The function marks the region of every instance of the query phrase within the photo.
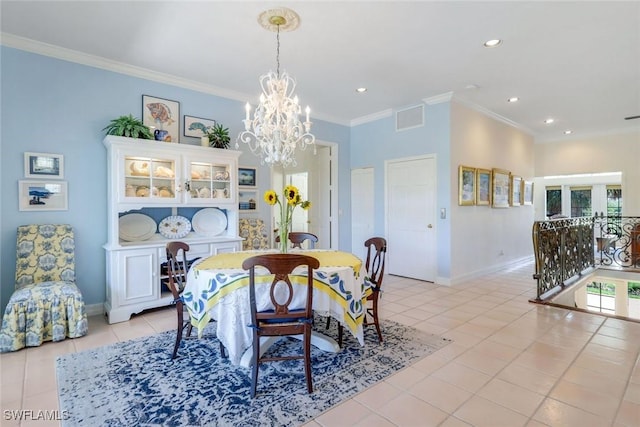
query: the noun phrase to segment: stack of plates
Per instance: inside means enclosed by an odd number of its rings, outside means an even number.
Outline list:
[[[198,235],[211,236],[216,236],[222,233],[227,227],[227,217],[223,212],[215,208],[206,208],[197,212],[192,218],[193,228]]]
[[[152,218],[146,215],[137,213],[125,214],[119,218],[119,238],[125,241],[142,241],[147,240],[153,236],[156,232],[156,223]]]
[[[191,225],[190,221],[186,218],[182,216],[170,216],[163,219],[158,226],[158,229],[161,235],[167,238],[172,239],[177,239],[182,238],[188,235],[191,230]]]

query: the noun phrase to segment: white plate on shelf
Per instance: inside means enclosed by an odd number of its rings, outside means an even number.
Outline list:
[[[158,226],[158,229],[161,235],[167,238],[172,239],[177,239],[185,237],[191,230],[191,225],[190,221],[186,218],[182,216],[170,216],[163,219]]]
[[[154,220],[150,217],[146,215],[137,213],[125,214],[119,218],[119,238],[126,241],[142,241],[147,240],[153,236],[156,232],[157,226]]]
[[[197,212],[192,219],[193,228],[196,233],[200,235],[211,236],[216,236],[222,233],[227,227],[227,217],[223,212],[215,208],[205,208]]]

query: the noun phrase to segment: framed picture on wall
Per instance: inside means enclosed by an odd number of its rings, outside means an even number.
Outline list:
[[[491,170],[478,168],[476,171],[476,205],[487,205],[487,206],[491,204]]]
[[[510,205],[512,206],[520,206],[522,203],[522,177],[513,175],[511,177],[511,182]]]
[[[533,203],[533,185],[534,185],[532,181],[523,181],[523,188],[522,193],[523,201],[523,205],[532,205]]]
[[[179,121],[180,115],[179,106],[179,102],[168,100],[147,95],[142,95],[142,108],[143,124],[149,127],[154,135],[156,140],[167,142],[179,142]]]
[[[493,168],[492,171],[492,207],[497,208],[508,208],[510,199],[510,172],[505,170]]]
[[[63,155],[59,154],[40,153],[24,152],[24,174],[25,178],[47,179],[62,179],[64,176],[64,168]]]
[[[184,136],[193,137],[201,137],[205,135],[205,130],[212,127],[216,124],[215,120],[196,117],[184,115],[184,121],[183,128]]]
[[[256,168],[244,167],[238,167],[238,185],[245,187],[254,187],[257,185]]]
[[[19,211],[43,211],[68,210],[68,202],[67,181],[53,181],[43,180],[39,181],[33,180],[34,181],[18,180],[19,206]]]
[[[468,205],[475,205],[475,197],[476,189],[475,191],[476,181],[476,169],[471,167],[461,165],[459,168],[459,205],[463,206]]]

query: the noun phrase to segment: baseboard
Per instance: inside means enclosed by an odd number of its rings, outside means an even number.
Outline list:
[[[526,256],[495,265],[458,276],[457,277],[448,279],[448,286],[460,284],[470,280],[474,279],[499,271],[503,270],[507,268],[514,267],[524,263],[529,263],[534,261],[534,256]],[[444,283],[438,282],[439,285]],[[532,275],[535,272],[531,271]],[[532,279],[532,283],[534,283],[533,278]]]
[[[87,314],[87,316],[91,316],[104,315],[105,311],[103,302],[99,304],[85,305],[85,309]]]

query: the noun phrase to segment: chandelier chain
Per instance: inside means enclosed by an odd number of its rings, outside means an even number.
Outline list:
[[[280,78],[280,62],[279,58],[280,54],[280,37],[279,39],[280,31],[280,25],[278,25],[277,28],[277,54],[276,58],[277,62],[277,77]]]

